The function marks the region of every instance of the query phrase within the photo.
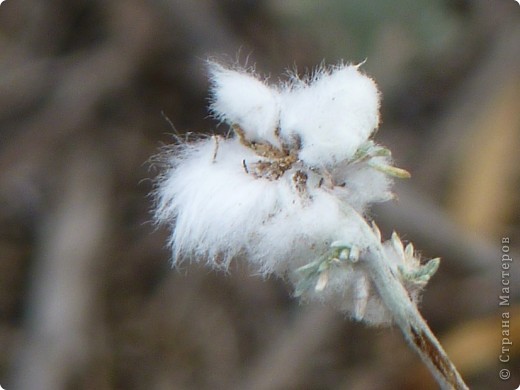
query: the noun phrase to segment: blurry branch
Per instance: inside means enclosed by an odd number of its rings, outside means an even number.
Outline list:
[[[196,50],[195,55],[207,55],[212,52],[232,54],[240,47],[239,41],[229,29],[229,23],[224,19],[217,1],[206,0],[202,0],[195,2],[187,0],[154,0],[158,9],[162,10],[171,23],[175,23],[176,27],[181,30],[183,44]]]
[[[7,58],[0,58],[0,118],[6,118],[21,111],[26,110],[37,102],[46,92],[46,88],[51,81],[49,75],[52,75],[52,66],[55,66],[54,61],[48,58],[40,59],[34,58],[22,50],[16,44],[10,47],[6,44],[3,48],[3,53]]]
[[[227,385],[240,364],[239,339],[233,318],[225,307],[227,302],[222,302],[218,289],[208,291],[207,287],[215,282],[215,275],[208,275],[207,270],[195,267],[187,275],[179,276],[171,273],[161,282],[143,313],[139,313],[145,332],[146,343],[152,351],[164,351],[170,344],[176,347],[164,354],[152,370],[157,384],[155,388],[167,389],[180,388],[195,388],[190,384],[190,376],[197,377],[198,388],[219,389],[229,388]]]
[[[516,72],[507,83],[470,123],[471,133],[465,143],[461,147],[452,168],[452,183],[448,190],[448,199],[446,203],[455,221],[465,228],[488,237],[500,237],[504,232],[504,226],[510,221],[509,216],[514,215],[514,196],[520,174],[519,164],[520,160],[517,152],[520,148],[520,73]]]
[[[15,368],[12,387],[19,389],[39,389],[44,390],[65,389],[71,379],[82,373],[90,358],[97,339],[92,337],[94,333],[99,337],[102,320],[99,315],[99,297],[96,284],[99,261],[103,254],[109,222],[108,200],[110,195],[109,177],[103,164],[93,149],[80,148],[65,165],[61,197],[42,225],[39,238],[39,249],[36,256],[29,296],[26,330],[26,342]]]
[[[306,375],[313,367],[315,353],[330,339],[334,337],[344,325],[336,311],[326,306],[316,304],[302,307],[294,320],[293,325],[281,331],[279,337],[271,342],[258,361],[254,363],[244,379],[236,389],[262,390],[303,388],[307,382]]]
[[[105,42],[93,48],[76,52],[67,57],[52,60],[50,64],[43,62],[49,73],[46,77],[52,80],[59,73],[55,88],[46,99],[43,107],[36,114],[32,115],[26,120],[9,124],[10,130],[14,135],[9,143],[2,145],[0,156],[0,182],[7,171],[20,164],[20,156],[24,156],[23,164],[39,165],[57,145],[60,141],[92,123],[97,107],[102,98],[126,85],[133,75],[137,73],[141,63],[150,47],[150,20],[146,12],[141,12],[136,2],[130,1],[123,3],[114,3],[110,2],[106,4],[110,12],[117,13],[117,17],[110,18],[114,22],[110,27],[112,31]],[[10,90],[18,88],[17,81],[23,87],[25,82],[23,77],[14,77],[8,87]],[[6,94],[4,89],[0,94]],[[28,156],[27,150],[32,151]]]

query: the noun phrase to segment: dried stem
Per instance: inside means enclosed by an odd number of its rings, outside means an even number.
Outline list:
[[[385,305],[392,314],[395,322],[400,328],[409,344],[420,356],[442,389],[468,389],[461,376],[428,326],[426,322],[409,296],[398,275],[390,267],[379,239],[375,236],[374,232],[363,217],[349,209],[349,215],[355,214],[358,218],[366,236],[372,238],[367,255],[364,259],[374,284],[379,293],[381,298]]]

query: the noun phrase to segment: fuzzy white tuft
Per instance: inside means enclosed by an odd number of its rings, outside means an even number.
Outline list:
[[[235,139],[219,140],[217,153],[214,159],[216,145],[214,139],[208,138],[191,145],[185,145],[183,152],[172,155],[170,163],[175,168],[165,176],[158,191],[157,221],[174,222],[174,232],[170,242],[176,263],[184,257],[207,260],[214,267],[227,267],[231,259],[240,254],[245,255],[258,271],[264,274],[275,272],[281,275],[288,270],[312,260],[327,244],[344,236],[361,237],[355,225],[349,226],[342,215],[337,197],[324,188],[309,188],[305,198],[295,190],[292,171],[280,180],[259,179],[246,172],[247,166],[259,159]],[[359,246],[364,245],[361,241],[355,243]]]
[[[178,156],[173,156],[173,164],[178,166],[162,182],[159,192],[159,200],[156,218],[160,221],[175,221],[175,229],[171,241],[175,260],[178,261],[182,256],[208,260],[213,265],[226,267],[231,259],[242,251],[252,233],[269,215],[275,211],[282,199],[279,195],[277,184],[264,180],[257,180],[244,171],[243,160],[253,157],[251,152],[234,140],[227,140],[219,143],[217,160],[213,160],[215,144],[210,138],[191,146],[181,161],[175,161]]]
[[[273,144],[277,143],[274,133],[279,121],[279,93],[274,89],[269,87],[253,75],[249,74],[242,70],[238,71],[227,69],[218,64],[210,63],[210,77],[212,84],[212,96],[210,108],[216,117],[231,124],[237,124],[241,126],[247,136],[251,141],[266,140]]]
[[[330,69],[321,69],[310,82],[302,82],[288,87],[282,95],[282,107],[280,119],[280,127],[282,136],[289,138],[296,135],[302,139],[302,149],[300,155],[300,159],[310,165],[319,166],[329,166],[350,159],[359,147],[372,133],[377,128],[379,121],[379,93],[374,81],[360,72],[358,66],[345,65]]]
[[[393,198],[393,194],[391,191],[392,179],[387,175],[365,164],[341,164],[332,170],[334,181],[342,186],[335,186],[334,191],[337,197],[347,203],[360,213],[363,213],[370,204],[384,202]],[[373,159],[385,164],[390,164],[391,159],[384,157],[378,157]]]

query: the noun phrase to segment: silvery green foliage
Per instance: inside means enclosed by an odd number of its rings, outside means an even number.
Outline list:
[[[174,264],[186,259],[205,262],[215,268],[227,268],[232,259],[243,257],[260,273],[281,275],[293,283],[296,295],[303,299],[329,302],[355,318],[374,324],[389,324],[393,319],[363,261],[376,236],[380,245],[380,235],[376,225],[367,233],[364,216],[370,204],[392,199],[391,184],[394,177],[409,177],[407,172],[393,166],[389,150],[370,139],[379,124],[379,92],[375,83],[352,64],[320,69],[306,79],[293,78],[288,82],[272,85],[245,69],[229,69],[217,64],[210,64],[212,88],[211,109],[215,117],[231,126],[234,134],[227,138],[216,136],[178,143],[166,156],[170,166],[159,181],[156,192],[157,203],[156,220],[170,224],[172,229],[170,240]],[[382,247],[388,266],[400,279],[410,298],[417,303],[421,290],[438,267],[438,259],[422,266],[411,245],[405,247],[395,233]]]

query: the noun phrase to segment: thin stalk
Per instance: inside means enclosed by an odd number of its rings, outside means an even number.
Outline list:
[[[375,235],[373,230],[362,216],[350,209],[349,216],[355,214],[360,221],[361,226],[366,236],[371,238],[372,242],[364,258],[365,263],[376,288],[383,302],[392,314],[395,322],[399,327],[410,346],[417,352],[432,374],[442,389],[452,389],[461,390],[468,389],[461,376],[420,313],[414,303],[410,298],[399,277],[389,265],[380,241]]]

